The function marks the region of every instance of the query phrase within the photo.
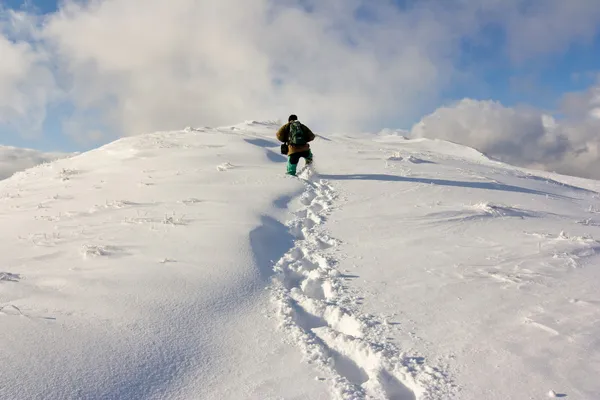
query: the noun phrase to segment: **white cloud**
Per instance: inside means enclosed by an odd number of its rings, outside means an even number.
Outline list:
[[[541,114],[533,110],[507,108],[495,101],[481,101],[465,99],[452,106],[439,108],[433,113],[425,117],[412,128],[411,135],[418,137],[434,137],[468,145],[490,155],[501,158],[509,162],[531,162],[535,160],[546,159],[561,151],[562,143],[560,136],[551,135],[551,130],[547,130]]]
[[[540,55],[548,55],[564,51],[575,41],[589,44],[600,31],[600,8],[597,0],[548,0],[540,1],[508,0],[515,4],[508,16],[502,16],[506,28],[509,54],[516,60],[525,61]]]
[[[364,130],[387,121],[409,121],[421,115],[422,110],[436,105],[443,89],[457,77],[461,40],[479,38],[482,29],[493,23],[507,29],[508,52],[516,59],[562,49],[574,40],[587,38],[595,32],[600,17],[594,0],[573,0],[566,6],[563,0],[549,0],[542,6],[533,6],[529,0],[435,0],[415,3],[401,11],[390,3],[359,0],[303,0],[301,8],[298,1],[242,0],[203,1],[189,0],[106,1],[67,2],[60,12],[48,18],[42,34],[57,50],[58,59],[68,78],[71,98],[79,112],[73,117],[78,125],[88,120],[89,111],[101,110],[90,129],[95,132],[103,125],[126,134],[198,124],[218,125],[246,119],[272,118],[294,112],[325,130]],[[359,11],[370,19],[357,18]]]
[[[382,118],[415,118],[423,104],[435,104],[438,87],[453,74],[451,58],[439,49],[451,44],[453,36],[432,17],[423,16],[419,21],[412,21],[409,14],[402,14],[386,5],[373,10],[385,17],[376,24],[357,21],[354,15],[362,1],[343,1],[315,2],[310,13],[296,7],[260,0],[249,1],[227,0],[216,2],[186,0],[133,2],[128,0],[111,0],[83,6],[70,3],[47,21],[43,35],[56,49],[63,70],[68,71],[72,100],[79,110],[102,109],[103,121],[113,128],[121,128],[128,134],[145,131],[198,124],[217,125],[247,119],[271,118],[293,112],[328,129],[361,129]]]
[[[411,129],[411,136],[443,139],[473,147],[490,156],[512,164],[539,169],[554,171],[565,174],[600,179],[600,120],[591,117],[594,96],[590,94],[596,92],[600,87],[569,96],[568,103],[577,103],[577,116],[559,121],[537,110],[521,108],[508,108],[497,102],[465,99],[453,105],[440,108],[424,118]],[[581,112],[589,116],[583,119],[579,118]]]
[[[359,0],[281,0],[223,0],[218,2],[189,0],[100,0],[80,1],[66,0],[58,13],[47,16],[41,24],[28,24],[27,17],[11,18],[14,31],[28,31],[37,26],[35,49],[26,42],[10,43],[11,51],[21,64],[19,76],[6,77],[12,88],[1,87],[2,98],[13,98],[11,119],[5,110],[5,120],[14,120],[18,114],[38,115],[32,119],[37,127],[53,89],[28,78],[46,79],[43,61],[50,53],[55,77],[75,108],[73,116],[65,124],[68,134],[85,138],[101,131],[127,134],[199,124],[218,125],[248,119],[272,118],[293,112],[324,130],[362,130],[381,125],[381,121],[410,121],[437,104],[441,91],[461,73],[456,66],[462,39],[479,39],[482,28],[494,24],[507,28],[508,50],[513,55],[559,48],[575,39],[588,37],[600,19],[592,0],[572,0],[566,10],[562,0],[548,0],[545,7],[532,7],[529,0],[435,0],[415,3],[401,10],[390,3]],[[544,30],[544,35],[536,35],[535,24],[545,27],[560,25],[559,29]],[[560,24],[563,14],[573,23]],[[27,77],[29,88],[22,88],[23,77]]]
[[[39,135],[46,115],[46,107],[57,95],[57,91],[52,73],[46,65],[47,57],[45,51],[39,49],[22,37],[27,37],[32,25],[30,19],[26,14],[13,12],[5,12],[0,20],[0,126],[4,125],[28,137]]]

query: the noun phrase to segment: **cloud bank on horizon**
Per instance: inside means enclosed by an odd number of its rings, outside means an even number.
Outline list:
[[[497,37],[485,33],[492,29],[502,33],[502,56],[513,66],[564,53],[572,44],[593,41],[600,29],[600,8],[595,0],[502,0],[367,1],[363,0],[222,0],[218,2],[189,0],[101,0],[81,1],[67,0],[53,13],[41,15],[26,11],[0,10],[0,124],[24,135],[42,134],[50,109],[69,110],[59,116],[63,132],[76,141],[104,140],[117,136],[197,125],[223,125],[249,119],[269,119],[295,112],[320,131],[369,131],[393,124],[408,124],[428,114],[410,130],[415,136],[443,138],[465,144],[511,163],[600,178],[599,132],[600,110],[600,80],[585,92],[565,94],[559,111],[505,106],[492,100],[455,99],[454,103],[446,103],[448,89],[459,84],[480,84],[475,65],[464,66],[464,43],[484,48]]]
[[[437,138],[468,145],[475,148],[488,155],[511,164],[537,169],[547,170],[569,175],[600,179],[600,86],[583,93],[566,95],[562,107],[571,111],[568,118],[559,122],[552,116],[537,110],[526,107],[507,108],[497,102],[464,99],[452,105],[439,108],[413,126],[410,135],[416,137]]]
[[[77,154],[63,153],[45,153],[33,149],[21,148],[17,148],[10,146],[0,146],[0,180],[8,178],[17,172],[22,171],[35,166],[56,160],[76,155]]]

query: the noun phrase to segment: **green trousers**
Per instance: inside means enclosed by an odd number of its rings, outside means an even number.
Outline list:
[[[313,160],[313,155],[311,150],[295,153],[289,156],[288,155],[287,170],[287,174],[292,175],[296,175],[297,168],[300,158],[305,158],[307,165],[311,164]]]

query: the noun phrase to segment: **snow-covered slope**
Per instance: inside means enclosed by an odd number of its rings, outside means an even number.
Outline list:
[[[524,170],[490,160],[474,150],[445,142],[381,134],[372,138],[322,135],[314,143],[315,167],[296,178],[285,176],[285,158],[278,153],[274,123],[249,122],[231,127],[188,129],[126,138],[81,155],[32,168],[0,182],[0,210],[4,224],[0,244],[4,262],[0,270],[0,398],[121,399],[363,399],[523,399],[555,396],[582,399],[600,398],[600,321],[599,260],[600,211],[598,182]]]
[[[50,162],[58,159],[65,158],[72,155],[67,153],[46,153],[31,149],[0,145],[0,180],[11,176],[16,172],[44,163]]]

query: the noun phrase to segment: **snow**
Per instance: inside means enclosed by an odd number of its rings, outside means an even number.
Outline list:
[[[0,179],[4,179],[11,176],[15,173],[34,166],[74,155],[69,153],[61,153],[57,152],[49,153],[41,152],[36,150],[25,148],[20,148],[9,146],[0,146]]]
[[[234,126],[193,128],[128,137],[86,153],[32,167],[0,182],[3,263],[0,267],[0,398],[171,399],[224,398],[397,399],[489,399],[558,397],[589,399],[600,398],[600,307],[599,288],[600,182],[513,167],[491,159],[473,149],[440,140],[409,139],[392,132],[360,137],[320,134],[314,142],[315,165],[294,177],[285,176],[285,160],[274,137],[276,121],[248,121]]]

